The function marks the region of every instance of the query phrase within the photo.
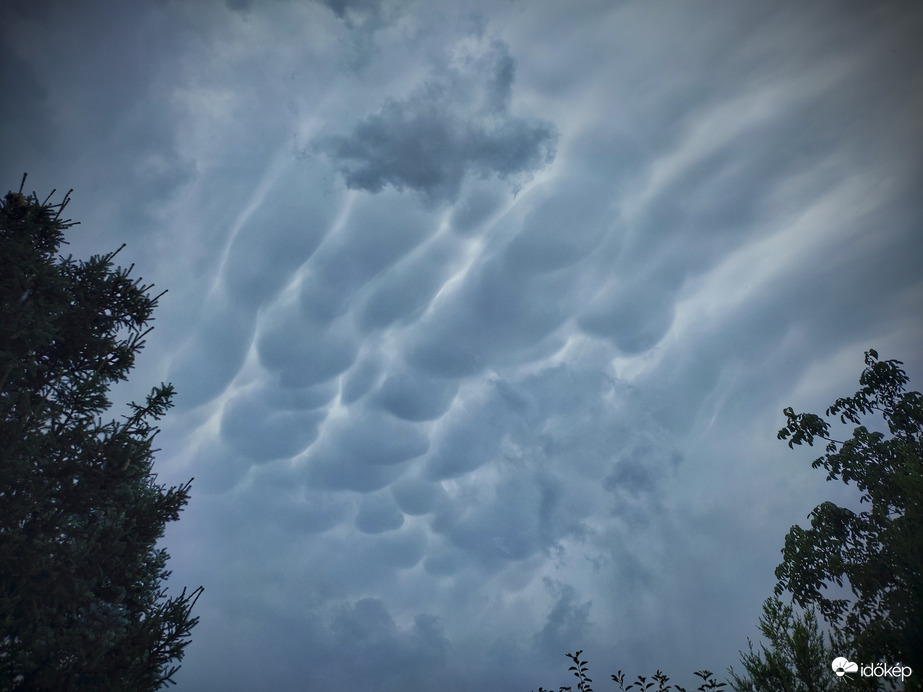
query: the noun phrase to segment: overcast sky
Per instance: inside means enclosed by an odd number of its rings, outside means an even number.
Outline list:
[[[923,11],[917,3],[282,0],[3,2],[0,12],[0,171],[5,189],[17,189],[24,170],[39,197],[73,187],[71,251],[80,258],[128,244],[119,259],[166,293],[146,350],[120,396],[138,398],[163,379],[178,389],[177,406],[163,422],[157,465],[161,480],[179,484],[194,475],[191,503],[166,536],[175,586],[206,586],[195,613],[201,617],[178,679],[180,691],[271,690],[528,690],[571,683],[565,652],[583,648],[598,690],[612,689],[609,673],[649,674],[661,667],[680,684],[695,687],[694,670],[726,671],[753,637],[787,530],[823,499],[855,500],[809,465],[819,449],[791,450],[775,438],[785,405],[813,412],[856,390],[866,348],[904,361],[915,390],[923,380],[923,52]]]

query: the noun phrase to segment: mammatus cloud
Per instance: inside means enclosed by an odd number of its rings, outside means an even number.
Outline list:
[[[263,3],[207,0],[178,12],[176,3],[124,4],[117,14],[88,0],[77,11],[37,2],[0,10],[9,128],[1,129],[7,180],[17,184],[25,168],[41,188],[75,186],[76,255],[127,245],[146,278],[168,289],[136,377],[139,385],[171,379],[179,392],[178,408],[165,418],[157,461],[164,481],[195,479],[192,501],[166,540],[176,584],[205,584],[198,627],[177,681],[194,691],[255,689],[508,690],[567,684],[565,651],[584,648],[597,672],[665,670],[677,680],[702,667],[723,671],[754,627],[785,532],[831,490],[803,459],[773,439],[783,405],[818,411],[854,386],[863,348],[906,360],[918,382],[921,300],[919,215],[921,55],[916,46],[923,14],[878,3],[850,13],[822,4],[739,5],[712,17],[686,6],[639,3],[422,3],[367,0]]]
[[[549,121],[511,114],[514,62],[505,43],[494,41],[486,45],[470,44],[458,52],[455,59],[404,99],[391,99],[376,112],[364,117],[348,135],[326,135],[314,143],[315,150],[328,156],[349,187],[376,193],[386,186],[417,191],[432,201],[455,201],[466,176],[486,179],[494,177],[520,184],[554,158],[558,131]]]

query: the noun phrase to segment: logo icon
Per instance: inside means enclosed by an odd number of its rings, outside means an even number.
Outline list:
[[[851,662],[844,657],[838,657],[832,661],[832,669],[838,677],[842,677],[848,673],[855,673],[859,672],[859,667],[857,663]]]

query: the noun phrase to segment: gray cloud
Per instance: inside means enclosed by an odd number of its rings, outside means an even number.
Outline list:
[[[221,435],[227,443],[233,445],[248,457],[256,461],[295,456],[308,447],[318,435],[318,427],[327,415],[325,411],[274,410],[259,396],[244,394],[237,396],[225,405],[221,421]]]
[[[554,606],[548,615],[546,624],[536,636],[537,644],[550,656],[559,655],[563,651],[572,651],[573,642],[585,640],[588,621],[592,602],[577,603],[577,592],[573,587],[546,577],[543,580],[545,587],[556,599]]]
[[[406,476],[391,485],[389,489],[392,494],[397,505],[404,514],[411,515],[423,515],[433,511],[436,507],[445,503],[446,497],[445,491],[440,484],[413,477]]]
[[[290,386],[310,386],[326,382],[349,368],[356,359],[358,351],[357,338],[350,324],[342,320],[332,324],[318,323],[300,309],[295,301],[289,301],[267,312],[266,324],[258,336],[256,342],[261,364],[269,370],[277,373],[279,378]]]
[[[356,525],[359,530],[371,534],[375,534],[400,528],[404,523],[403,513],[398,509],[389,495],[378,493],[366,495],[362,499],[359,511],[356,517]]]
[[[816,411],[853,388],[865,347],[905,360],[914,382],[920,379],[921,303],[919,211],[921,54],[915,49],[923,14],[878,3],[847,14],[824,4],[740,5],[706,19],[696,8],[583,1],[571,5],[496,3],[251,3],[244,13],[212,0],[183,11],[168,2],[110,12],[101,3],[0,10],[4,82],[16,97],[4,101],[4,175],[15,185],[25,167],[38,191],[76,186],[74,255],[116,248],[124,240],[143,277],[169,290],[124,398],[164,378],[175,382],[181,408],[164,419],[156,468],[166,483],[195,478],[192,501],[165,539],[176,586],[205,584],[198,627],[178,678],[181,690],[330,689],[420,690],[525,689],[571,683],[563,653],[582,647],[596,672],[665,670],[678,681],[700,667],[723,671],[754,628],[785,531],[835,490],[810,468],[811,450],[790,453],[774,439],[784,405]]]
[[[454,400],[459,385],[457,381],[449,380],[442,380],[421,374],[414,374],[395,372],[386,378],[374,396],[374,403],[396,417],[411,421],[423,421],[437,419],[448,410]]]
[[[431,200],[455,200],[466,176],[485,178],[495,176],[516,183],[543,167],[554,158],[557,134],[553,125],[544,120],[513,115],[509,112],[515,65],[505,44],[495,40],[478,53],[464,55],[457,66],[450,66],[427,81],[404,100],[389,100],[379,110],[360,121],[349,135],[328,135],[316,141],[314,149],[329,156],[336,164],[348,187],[376,193],[388,185],[400,190],[407,188],[421,193]]]

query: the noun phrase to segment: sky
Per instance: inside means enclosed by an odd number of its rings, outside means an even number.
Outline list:
[[[177,387],[176,406],[162,422],[156,466],[160,481],[177,485],[194,476],[189,506],[165,536],[173,589],[206,587],[176,690],[530,690],[573,683],[564,653],[582,649],[597,689],[613,689],[609,674],[648,675],[661,668],[679,684],[696,687],[695,670],[725,671],[753,638],[787,531],[824,499],[854,504],[856,495],[809,466],[820,449],[791,450],[776,438],[784,406],[815,412],[856,391],[866,349],[903,361],[915,390],[923,379],[923,155],[923,10],[916,3],[443,0],[164,0],[144,3],[43,1],[0,3],[0,172],[7,189],[17,189],[23,172],[40,198],[72,188],[70,252],[81,259],[127,244],[118,261],[167,293],[131,380],[113,392],[116,403],[140,398],[162,380]]]

